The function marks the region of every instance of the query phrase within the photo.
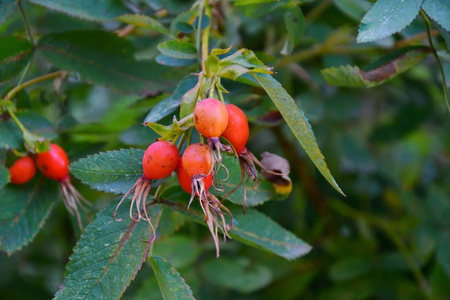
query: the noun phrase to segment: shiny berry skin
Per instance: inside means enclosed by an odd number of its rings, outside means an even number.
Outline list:
[[[31,157],[30,156],[26,156],[20,158],[13,164],[9,170],[10,174],[10,179],[11,183],[18,185],[24,184],[30,181],[34,176],[36,172],[36,168],[34,163]]]
[[[36,155],[36,164],[40,170],[43,174],[45,176],[56,181],[60,181],[64,180],[68,177],[69,173],[69,160],[65,151],[59,145],[55,144],[50,144],[50,151],[43,152]]]
[[[177,174],[179,183],[183,190],[189,194],[192,194],[192,180],[189,176],[184,169],[182,165],[182,158],[177,169]],[[211,172],[208,176],[203,179],[203,181],[205,185],[205,191],[208,191],[209,189],[212,185],[212,179],[213,175]]]
[[[226,107],[223,103],[218,100],[212,98],[208,98],[203,100],[197,104],[194,110],[194,123],[196,128],[198,132],[207,138],[220,137],[226,128],[228,123],[228,112]]]
[[[193,177],[200,174],[207,175],[211,171],[212,167],[212,157],[210,152],[210,148],[206,145],[201,143],[195,143],[187,147],[182,157],[182,165],[188,176],[192,178]]]
[[[238,154],[242,152],[245,147],[249,137],[249,127],[247,118],[244,112],[238,107],[232,104],[227,104],[226,107],[228,111],[228,124],[226,129],[223,133],[222,136],[226,138],[233,146]]]
[[[180,156],[178,150],[176,146],[167,141],[156,141],[149,146],[145,152],[143,158],[143,171],[146,178],[151,180],[160,179],[167,177],[174,171],[175,171],[179,163]]]

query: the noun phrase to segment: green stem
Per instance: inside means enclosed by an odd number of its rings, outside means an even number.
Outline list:
[[[17,3],[21,13],[23,20],[25,24],[26,29],[28,33],[30,40],[34,47],[36,46],[33,38],[29,24],[24,10],[22,6],[21,0],[18,0]]]
[[[186,133],[183,133],[179,142],[177,146],[178,151],[180,151],[182,146],[183,146],[184,142],[186,139]]]
[[[159,185],[161,186],[157,186],[159,187],[156,189],[154,198],[159,201],[159,199],[163,189],[163,187],[162,189],[163,185]]]
[[[175,137],[171,142],[172,145],[175,145],[176,144],[178,139],[179,139],[182,134],[183,133],[178,133]]]
[[[50,73],[33,79],[18,85],[10,91],[8,93],[5,98],[6,101],[12,100],[17,93],[22,90],[30,86],[43,81],[59,77],[62,73],[62,71],[58,71],[56,72]]]
[[[7,111],[10,116],[20,129],[23,132],[21,133],[25,133],[28,130],[25,127],[17,117],[14,112],[12,108],[8,107],[7,106]]]
[[[192,140],[192,135],[193,129],[192,127],[188,129],[187,138],[187,146],[189,146],[191,144]]]
[[[442,87],[448,111],[449,111],[450,114],[450,102],[447,89],[446,79],[444,70],[440,59],[435,48],[432,40],[430,27],[431,23],[426,15],[421,8],[420,13],[425,22],[428,40],[430,46],[432,50],[433,56],[434,56],[436,60],[441,74],[442,80]]]
[[[199,7],[198,14],[199,14],[198,18],[197,30],[196,35],[197,33],[196,40],[196,47],[200,54],[201,52],[201,31],[203,15],[204,8],[204,4],[202,2]],[[203,56],[201,59],[202,59],[203,62]]]
[[[201,40],[202,45],[201,46],[202,50],[201,52],[202,58],[201,56],[202,62],[202,71],[205,72],[205,62],[208,56],[209,52],[209,43],[210,27],[210,23],[203,31],[202,37]],[[208,0],[205,0],[204,4],[206,7],[206,14],[210,19],[211,21],[211,8],[208,4]]]
[[[216,87],[216,78],[214,78],[213,77],[212,82],[209,94],[209,98],[214,98],[214,94]]]

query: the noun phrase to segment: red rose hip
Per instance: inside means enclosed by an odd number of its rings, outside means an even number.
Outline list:
[[[30,156],[26,156],[20,158],[13,164],[9,170],[10,174],[10,179],[11,183],[18,185],[24,184],[30,181],[34,176],[36,172],[36,168],[34,163],[31,157]]]

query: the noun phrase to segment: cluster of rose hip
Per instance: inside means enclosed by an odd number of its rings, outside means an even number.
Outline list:
[[[56,144],[51,144],[49,150],[32,156],[29,154],[20,158],[13,164],[9,170],[11,183],[18,185],[24,184],[28,182],[35,176],[36,170],[35,163],[44,176],[60,183],[60,191],[65,205],[68,211],[77,218],[78,225],[82,228],[82,221],[78,207],[84,208],[83,207],[80,202],[82,201],[88,205],[90,205],[79,193],[73,186],[70,181],[69,172],[69,160],[66,153],[63,148]]]
[[[217,174],[222,164],[221,151],[225,151],[238,157],[242,168],[240,184],[227,194],[235,191],[242,183],[246,172],[257,184],[259,182],[255,164],[260,162],[245,148],[249,135],[248,121],[244,112],[234,104],[227,104],[212,98],[208,98],[201,101],[197,104],[193,112],[194,124],[199,134],[207,139],[207,143],[195,143],[188,145],[180,158],[179,150],[175,144],[176,140],[172,142],[166,141],[156,141],[149,146],[143,155],[143,175],[124,196],[117,206],[114,218],[119,207],[127,196],[134,193],[131,203],[129,213],[130,218],[136,221],[142,219],[151,223],[147,211],[146,202],[151,186],[151,180],[161,179],[170,176],[172,172],[176,170],[181,188],[191,195],[188,208],[196,196],[204,213],[204,217],[215,243],[218,257],[219,253],[219,242],[218,233],[220,229],[226,238],[233,225],[233,221],[231,213],[216,196],[209,192],[211,186],[223,191],[222,187],[218,184]],[[225,220],[225,213],[231,218],[231,223],[227,224]],[[223,138],[227,143],[221,143],[219,138]],[[245,191],[244,193],[244,213],[245,211]]]

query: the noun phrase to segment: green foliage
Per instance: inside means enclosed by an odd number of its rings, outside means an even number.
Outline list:
[[[14,7],[15,1],[13,0],[0,0],[0,25],[3,23],[10,14],[12,10]]]
[[[26,1],[43,6],[47,8],[73,16],[92,21],[105,21],[113,19],[118,16],[127,13],[127,11],[120,1],[112,0],[98,0],[94,2],[87,0],[79,0],[75,1],[69,0],[28,0]]]
[[[248,258],[236,257],[232,259],[226,259],[216,260],[211,259],[205,262],[202,267],[202,272],[205,277],[217,286],[221,286],[233,290],[246,294],[250,293],[263,288],[271,282],[273,276],[269,268],[260,264],[251,262]]]
[[[405,71],[426,57],[430,51],[430,49],[425,47],[411,47],[398,50],[381,58],[361,71],[358,66],[350,66],[348,65],[323,69],[321,72],[325,79],[330,85],[348,87],[374,87],[382,84],[395,77],[399,74]]]
[[[230,232],[231,237],[253,247],[264,250],[276,254],[289,260],[294,259],[306,254],[311,250],[310,246],[290,232],[284,229],[269,218],[263,214],[253,209],[247,209],[244,216],[241,209],[230,209],[234,219],[234,227]],[[167,204],[170,208],[180,212],[191,218],[195,221],[206,226],[198,203],[192,204],[190,210],[187,209],[186,204],[189,197],[186,193],[179,188],[171,188],[164,191],[163,198],[168,200]]]
[[[90,80],[100,85],[108,86],[123,91],[135,94],[144,94],[153,93],[164,90],[172,85],[167,79],[172,79],[177,78],[177,72],[165,68],[154,62],[148,61],[136,61],[134,55],[136,50],[132,43],[113,34],[98,30],[83,31],[79,30],[75,31],[52,33],[43,37],[39,41],[39,51],[45,58],[58,67],[66,70],[79,72],[86,80]],[[109,62],[115,61],[113,65]],[[152,73],[147,71],[152,69]]]
[[[0,215],[0,241],[1,249],[9,254],[16,252],[33,240],[38,232],[44,224],[58,199],[57,186],[55,183],[44,182],[42,177],[29,183],[25,186],[10,186],[0,189],[0,199],[2,209]]]
[[[115,221],[112,216],[117,203],[113,202],[106,208],[98,213],[96,219],[88,226],[75,247],[67,267],[64,281],[55,298],[60,299],[99,298],[104,297],[111,299],[119,299],[130,283],[135,277],[150,249],[151,245],[148,241],[153,237],[148,222],[135,222],[128,218],[128,213],[129,200],[118,211],[117,218],[125,218],[122,222]],[[157,229],[162,210],[160,206],[156,205],[151,207],[150,214],[153,226]]]
[[[402,30],[411,23],[418,14],[423,0],[378,0],[367,13],[362,20],[357,38],[357,43],[365,43],[379,40],[389,36]]]
[[[255,77],[273,101],[291,129],[297,139],[301,144],[308,155],[322,174],[333,187],[342,194],[343,193],[331,174],[327,166],[323,155],[318,146],[310,125],[305,115],[296,105],[294,100],[276,80],[269,75],[257,74]]]
[[[422,6],[427,15],[441,26],[446,32],[450,31],[450,2],[446,0],[440,0],[436,1],[430,0],[424,0]]]
[[[32,54],[33,46],[28,40],[12,37],[0,37],[0,84],[10,80],[17,76],[28,63],[31,58]]]
[[[439,68],[448,71],[449,29],[449,1],[417,0],[375,1],[341,0],[329,1],[257,0],[216,1],[152,0],[110,0],[88,1],[58,0],[0,0],[0,277],[0,293],[4,299],[70,299],[88,298],[113,299],[260,299],[446,299],[450,297],[449,179],[448,152],[450,124],[442,103],[444,85],[449,86]],[[116,221],[113,215],[120,198],[143,177],[142,159],[145,148],[158,139],[176,144],[181,155],[188,144],[208,141],[195,130],[193,111],[197,103],[208,96],[239,106],[246,114],[251,130],[246,146],[260,160],[266,151],[286,158],[290,165],[290,174],[268,173],[256,162],[257,175],[242,169],[237,156],[222,151],[223,162],[230,174],[220,169],[206,199],[211,204],[202,210],[197,194],[193,198],[181,189],[175,173],[161,180],[152,181],[147,197],[139,187],[121,204]],[[63,146],[70,160],[70,176],[60,183],[44,177],[39,169],[31,182],[18,186],[9,182],[9,167],[21,156],[46,151],[50,142]],[[83,231],[66,211],[75,208],[78,196],[66,196],[69,182],[91,206],[83,213]],[[144,220],[132,221],[133,213],[144,204],[149,209],[155,230]],[[258,189],[253,189],[253,180],[245,181],[234,193],[223,199],[249,172],[261,179]],[[231,237],[224,242],[221,237],[223,228],[218,229],[219,242],[211,238],[222,216]],[[220,245],[220,258],[216,258],[215,241]],[[244,214],[242,205],[245,194],[248,204]],[[221,141],[226,148],[230,142],[222,137]]]
[[[150,262],[155,273],[162,295],[164,300],[175,299],[194,299],[192,292],[178,272],[173,268],[168,261],[158,256],[150,257]]]
[[[131,188],[138,178],[142,176],[142,158],[144,151],[140,149],[125,149],[121,150],[111,151],[105,153],[101,153],[93,155],[75,162],[71,166],[71,173],[84,183],[97,190],[119,194],[124,194]]]

